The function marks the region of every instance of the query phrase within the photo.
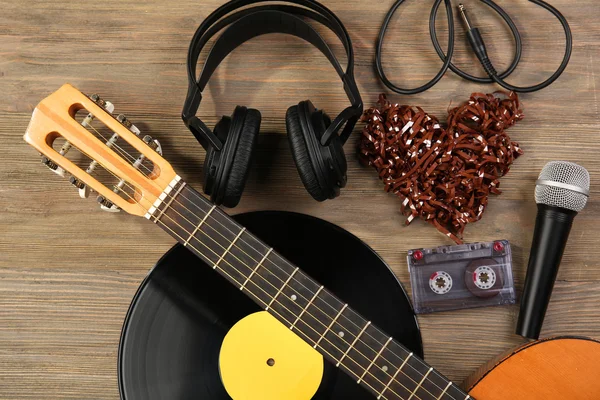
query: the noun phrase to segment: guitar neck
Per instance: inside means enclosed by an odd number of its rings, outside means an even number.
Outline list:
[[[423,400],[428,399],[450,400],[471,399],[468,395],[404,347],[361,316],[326,289],[238,224],[230,217],[185,183],[177,176],[148,212],[145,217],[158,225],[209,265],[314,348],[332,363],[353,377],[379,399]]]

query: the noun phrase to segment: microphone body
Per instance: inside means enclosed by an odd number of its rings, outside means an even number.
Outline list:
[[[538,339],[561,261],[571,228],[572,223],[578,212],[567,209],[538,203],[538,210],[534,234],[531,249],[517,327],[517,334],[532,339]]]
[[[561,261],[574,218],[586,205],[589,194],[590,180],[588,170],[574,163],[563,161],[552,161],[545,165],[536,183],[535,194],[538,210],[526,277],[517,325],[516,334],[532,339],[538,339]]]

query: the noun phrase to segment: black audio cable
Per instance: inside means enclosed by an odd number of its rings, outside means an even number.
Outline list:
[[[385,32],[390,21],[397,8],[405,1],[403,0],[398,0],[393,5],[386,15],[377,40],[376,47],[376,55],[375,59],[376,69],[380,79],[390,90],[400,94],[410,95],[422,92],[434,86],[442,77],[446,72],[450,65],[454,49],[454,20],[450,0],[444,0],[445,4],[448,21],[448,27],[449,31],[448,40],[447,57],[443,57],[443,65],[434,78],[425,84],[417,88],[411,89],[403,89],[393,84],[386,76],[382,68],[381,55]],[[430,19],[434,18],[433,12],[438,8],[442,0],[436,0],[431,12]]]
[[[549,4],[541,0],[528,0],[533,3],[547,10],[555,16],[560,22],[564,30],[566,40],[565,53],[562,61],[558,69],[546,80],[538,84],[526,87],[516,86],[510,84],[504,81],[502,77],[498,75],[492,63],[488,57],[484,41],[478,28],[473,28],[467,15],[465,7],[460,3],[459,7],[461,15],[467,29],[467,37],[472,48],[489,77],[495,82],[506,89],[518,92],[532,92],[537,91],[546,87],[555,81],[562,73],[568,64],[572,50],[572,36],[570,28],[566,19],[558,10]]]
[[[444,0],[448,16],[449,40],[447,51],[445,55],[437,38],[435,22],[441,0],[436,0],[432,7],[429,22],[429,29],[432,42],[437,53],[444,63],[441,69],[431,81],[420,87],[413,89],[403,89],[393,84],[386,76],[382,67],[381,55],[384,36],[388,25],[394,13],[404,0],[397,0],[386,15],[377,39],[375,63],[377,73],[384,84],[391,90],[400,94],[416,94],[431,88],[450,69],[458,75],[467,80],[479,83],[491,83],[495,82],[506,89],[518,92],[532,92],[545,88],[556,80],[562,73],[568,64],[572,50],[572,36],[570,28],[565,18],[556,8],[541,0],[528,0],[542,7],[554,15],[560,22],[565,32],[566,46],[563,60],[558,69],[546,80],[538,84],[525,87],[514,86],[503,80],[512,73],[520,61],[522,49],[521,36],[516,26],[508,14],[499,6],[491,0],[480,0],[498,13],[511,30],[515,43],[515,52],[512,62],[504,72],[498,74],[488,56],[483,38],[478,28],[473,28],[463,5],[459,5],[460,14],[466,26],[469,43],[489,77],[476,77],[463,71],[451,62],[454,46],[454,26],[450,0]]]
[[[521,36],[515,24],[508,14],[499,6],[491,0],[480,0],[498,14],[505,22],[511,31],[515,44],[515,50],[512,62],[506,70],[498,76],[501,78],[505,78],[511,74],[517,66],[520,60],[522,52],[522,43]],[[435,49],[439,57],[444,60],[446,56],[443,51],[437,39],[437,35],[435,25],[439,3],[434,3],[432,14],[429,21],[429,27],[431,39]],[[449,67],[454,73],[467,80],[478,83],[494,83],[493,79],[489,77],[478,77],[467,73],[458,68],[453,63],[449,63]]]

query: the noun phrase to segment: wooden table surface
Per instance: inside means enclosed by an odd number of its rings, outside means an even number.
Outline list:
[[[135,1],[1,1],[0,6],[0,194],[0,399],[25,398],[117,398],[117,348],[123,320],[136,289],[152,265],[173,243],[173,239],[141,218],[101,212],[94,200],[80,201],[73,187],[40,164],[38,154],[21,140],[36,103],[68,81],[86,93],[99,93],[163,144],[165,156],[191,185],[201,189],[204,152],[179,119],[187,85],[185,64],[188,44],[194,30],[221,0]],[[294,37],[272,34],[252,40],[233,53],[217,71],[208,88],[200,113],[209,126],[241,104],[261,109],[263,122],[256,161],[240,205],[231,212],[273,209],[307,213],[340,225],[371,245],[393,269],[408,290],[410,286],[405,259],[407,249],[452,243],[420,220],[405,228],[398,198],[384,192],[373,170],[359,166],[355,153],[360,125],[345,148],[349,162],[349,183],[338,200],[316,203],[302,187],[285,138],[285,110],[307,97],[334,116],[347,104],[338,78],[322,54]],[[573,57],[562,78],[543,91],[521,96],[526,117],[508,132],[526,151],[502,182],[503,195],[493,197],[482,220],[467,227],[465,241],[488,241],[505,237],[512,242],[515,283],[521,293],[536,214],[533,192],[537,175],[547,161],[561,159],[578,162],[590,171],[592,181],[590,202],[575,220],[542,333],[543,337],[564,334],[600,337],[600,267],[600,241],[594,233],[600,224],[599,108],[595,77],[600,74],[600,2],[552,0],[571,22],[574,39]],[[459,382],[489,359],[525,341],[514,334],[519,307],[512,306],[441,313],[419,316],[427,361],[454,380]],[[392,20],[384,52],[386,71],[399,85],[415,86],[428,80],[440,66],[426,31],[430,2],[409,1]],[[551,74],[562,59],[564,40],[560,25],[546,12],[526,1],[500,0],[521,30],[524,45],[522,62],[509,81],[521,84],[538,82]],[[356,56],[356,79],[366,106],[372,105],[384,89],[373,72],[374,40],[391,1],[376,2],[335,0],[325,2],[344,22],[352,38]],[[495,91],[497,86],[468,83],[449,72],[433,89],[413,97],[390,95],[391,100],[420,106],[443,119],[449,105],[464,101],[472,91]],[[481,3],[468,1],[473,17],[483,29],[491,56],[499,68],[508,65],[514,47],[507,27]],[[464,32],[457,18],[456,63],[475,74],[483,73],[465,47]],[[445,17],[439,14],[440,40],[445,44]],[[325,34],[339,55],[343,47]]]

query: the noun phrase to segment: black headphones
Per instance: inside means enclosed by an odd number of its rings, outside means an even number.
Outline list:
[[[182,113],[183,121],[207,152],[204,167],[204,191],[215,204],[233,207],[238,204],[246,181],[260,126],[261,115],[258,110],[237,105],[231,117],[224,116],[211,131],[196,115],[202,96],[202,92],[216,68],[229,53],[243,43],[257,36],[269,33],[285,33],[301,38],[318,48],[329,60],[341,78],[351,105],[342,111],[333,121],[321,110],[316,109],[309,99],[287,109],[286,126],[292,154],[302,181],[308,192],[318,201],[335,198],[346,183],[347,166],[343,147],[363,111],[363,105],[353,74],[354,58],[351,40],[345,28],[337,16],[324,6],[314,0],[286,0],[297,5],[274,4],[254,7],[236,11],[241,8],[259,2],[272,2],[272,0],[232,0],[211,13],[198,28],[190,44],[187,61],[189,87]],[[347,56],[347,66],[345,72],[329,46],[314,28],[304,21],[303,17],[323,24],[336,34],[344,46]],[[196,65],[201,51],[208,41],[224,27],[228,27],[215,42],[206,59],[200,77],[196,80]]]

